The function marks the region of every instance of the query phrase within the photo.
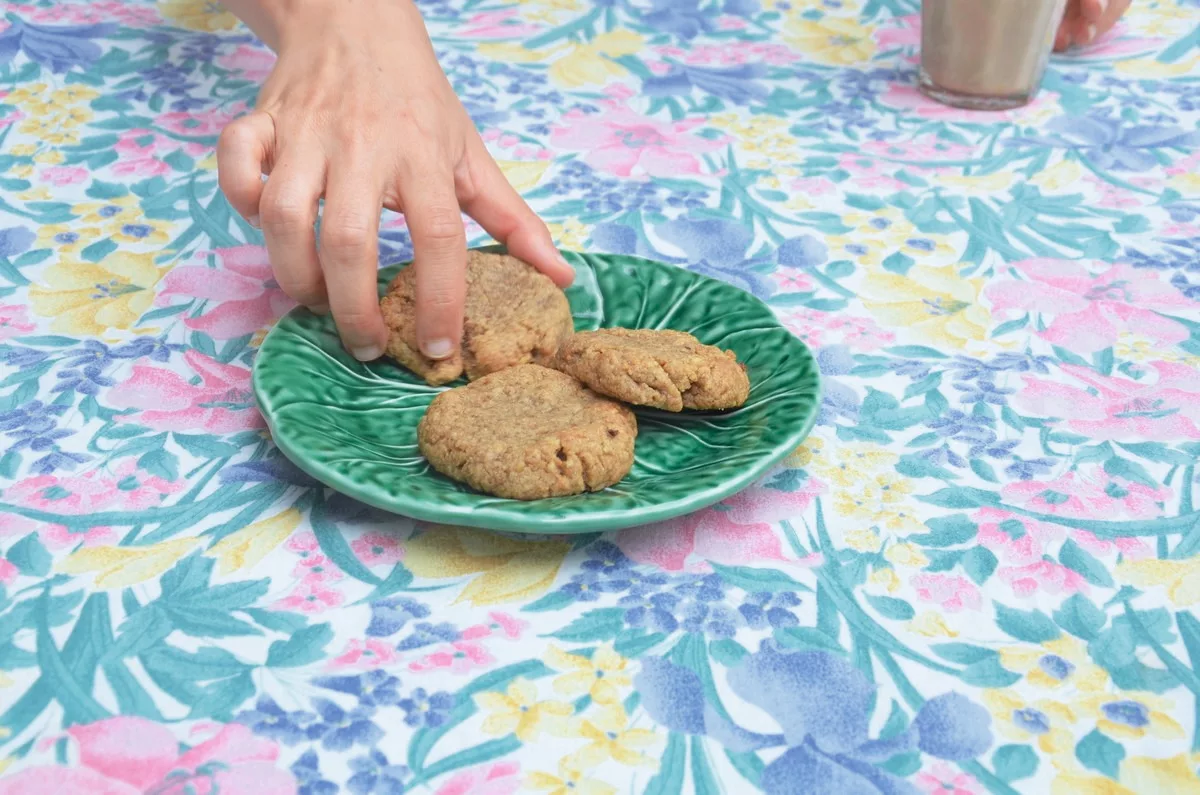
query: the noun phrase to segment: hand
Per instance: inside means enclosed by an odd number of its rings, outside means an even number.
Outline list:
[[[233,122],[223,131],[218,148],[219,183],[233,207],[255,226],[261,226],[277,282],[290,297],[320,313],[331,310],[344,344],[357,359],[367,361],[382,355],[389,334],[379,311],[377,289],[378,226],[381,206],[404,213],[412,236],[417,277],[417,334],[423,354],[434,359],[449,357],[461,343],[465,289],[466,240],[460,208],[517,255],[566,287],[574,273],[555,248],[546,227],[509,184],[489,153],[439,66],[419,13],[410,0],[239,0],[230,4],[280,55],[262,89],[254,112]],[[314,226],[321,197],[325,199],[318,250]]]
[[[1065,12],[1057,33],[1054,46],[1055,51],[1063,52],[1072,46],[1082,47],[1090,44],[1113,27],[1129,7],[1131,0],[1068,0]]]

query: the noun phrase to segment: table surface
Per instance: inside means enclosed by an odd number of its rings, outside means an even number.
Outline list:
[[[0,550],[0,793],[516,793],[1056,793],[1199,792],[1200,526],[1194,484],[1200,445],[1200,10],[1193,1],[1139,0],[1115,33],[1084,52],[1053,59],[1041,96],[1024,110],[982,116],[929,103],[913,90],[919,29],[914,0],[845,0],[793,5],[782,0],[555,0],[423,3],[442,62],[496,157],[566,248],[644,254],[724,279],[760,297],[818,351],[826,388],[819,425],[809,441],[760,484],[700,515],[602,537],[518,539],[388,517],[318,487],[278,455],[249,396],[250,368],[266,327],[290,306],[273,281],[258,233],[233,216],[217,189],[213,147],[218,131],[250,103],[273,58],[213,2],[9,3],[0,41]],[[410,244],[401,220],[389,215],[381,232],[382,261],[406,259]]]

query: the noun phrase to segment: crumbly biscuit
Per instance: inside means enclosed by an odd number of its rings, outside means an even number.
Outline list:
[[[528,363],[549,363],[562,343],[573,331],[573,322],[566,295],[549,278],[517,258],[507,255],[470,251],[467,258],[464,334],[460,351],[447,360],[431,360],[420,353],[416,342],[415,319],[415,268],[404,268],[390,285],[380,304],[384,319],[390,331],[386,354],[434,385],[448,383],[464,373],[472,380],[508,367]]]
[[[576,378],[598,393],[629,403],[677,412],[687,409],[707,410],[736,408],[744,404],[749,394],[750,384],[744,366],[738,363],[734,353],[703,344],[690,334],[668,330],[637,330],[609,328],[575,334],[561,347],[555,363],[556,368]]]
[[[626,407],[593,393],[570,376],[542,366],[530,364],[501,370],[461,387],[442,392],[431,403],[418,428],[419,449],[437,471],[474,488],[504,498],[531,500],[601,490],[621,480],[632,468],[637,427],[633,413]]]

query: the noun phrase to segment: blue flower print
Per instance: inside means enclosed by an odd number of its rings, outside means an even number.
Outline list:
[[[860,670],[836,655],[823,651],[781,652],[767,644],[728,671],[728,683],[735,695],[769,713],[782,731],[778,734],[759,734],[729,721],[707,698],[700,677],[692,671],[662,658],[646,658],[634,682],[645,708],[655,721],[678,733],[710,736],[734,753],[781,747],[788,749],[764,768],[760,781],[765,795],[841,795],[852,792],[867,795],[905,795],[916,792],[912,785],[877,766],[896,755],[918,751],[946,760],[962,761],[978,757],[992,745],[989,713],[963,696],[952,692],[927,701],[907,728],[886,739],[870,739],[869,729],[876,688]]]
[[[315,686],[343,693],[357,697],[360,706],[371,708],[396,705],[401,701],[397,688],[401,685],[399,679],[382,670],[376,669],[358,675],[319,677],[312,681]]]
[[[654,593],[648,594],[632,593],[618,600],[618,605],[625,608],[624,620],[630,627],[644,628],[652,632],[669,633],[676,631],[680,624],[674,613],[680,601],[678,596],[668,593]]]
[[[746,600],[738,609],[743,619],[750,628],[759,630],[768,628],[777,629],[792,627],[799,625],[799,620],[790,610],[800,605],[800,599],[794,592],[783,591],[778,593],[759,593],[749,594]]]
[[[767,98],[769,91],[767,87],[755,81],[765,75],[766,67],[760,64],[746,64],[728,68],[710,68],[677,65],[665,74],[646,78],[643,84],[646,95],[652,97],[689,96],[695,88],[739,105],[747,105],[756,101],[761,102]]]
[[[710,33],[714,27],[714,17],[705,10],[700,8],[699,0],[653,0],[650,10],[643,15],[642,20],[648,27],[673,34],[685,40],[690,40],[703,33]]]
[[[109,24],[78,26],[47,26],[30,24],[15,16],[9,15],[10,28],[0,33],[0,61],[11,62],[18,52],[23,52],[31,60],[57,73],[65,72],[74,67],[88,67],[102,55],[102,49],[92,39],[109,36],[117,29],[115,25]]]
[[[348,780],[346,785],[348,790],[356,795],[402,795],[405,790],[404,780],[408,774],[408,768],[402,765],[392,765],[384,754],[377,749],[371,749],[365,756],[350,760],[349,766],[354,772]]]
[[[330,700],[318,698],[313,700],[313,704],[320,717],[320,721],[309,726],[306,731],[309,739],[320,739],[327,750],[336,751],[345,751],[355,745],[371,746],[383,737],[383,731],[371,721],[373,710],[365,707],[357,707],[348,711]]]
[[[386,637],[396,634],[410,621],[427,617],[431,613],[428,607],[414,600],[403,597],[394,597],[371,603],[371,618],[366,631],[367,636]]]
[[[397,650],[406,651],[440,643],[448,643],[459,639],[461,633],[454,625],[444,622],[435,625],[428,622],[420,622],[414,626],[410,635],[397,644]]]
[[[314,713],[303,711],[285,711],[271,697],[259,697],[254,709],[241,712],[234,717],[236,721],[249,727],[254,733],[288,745],[293,745],[307,738],[307,728],[317,717]]]
[[[323,778],[319,768],[319,758],[316,752],[311,749],[302,754],[290,768],[298,783],[297,795],[335,795],[339,789],[337,784]]]
[[[1132,125],[1122,119],[1105,115],[1094,114],[1087,116],[1062,116],[1049,122],[1046,129],[1058,135],[1019,139],[1019,143],[1064,147],[1079,152],[1098,169],[1139,172],[1147,171],[1160,166],[1154,150],[1171,147],[1191,147],[1200,143],[1200,133],[1186,131],[1177,127],[1145,125]]]
[[[445,692],[428,693],[422,688],[416,688],[408,698],[400,700],[398,704],[405,712],[405,723],[413,728],[441,726],[447,720],[449,711],[455,706],[455,699],[453,695]]]
[[[35,233],[23,227],[11,227],[0,230],[0,257],[14,257],[28,250],[35,238]]]

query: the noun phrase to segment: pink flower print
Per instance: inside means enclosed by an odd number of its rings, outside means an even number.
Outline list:
[[[519,12],[516,8],[503,10],[476,13],[466,21],[466,27],[457,33],[461,36],[471,38],[496,38],[523,37],[531,35],[541,30],[540,26],[522,22],[517,16]]]
[[[771,276],[782,292],[802,292],[811,291],[814,286],[812,279],[808,274],[802,272],[789,270],[779,270]]]
[[[522,621],[505,613],[491,612],[488,616],[490,622],[469,627],[462,631],[461,638],[465,640],[477,640],[492,636],[498,633],[508,640],[518,640],[529,626],[527,622]]]
[[[273,68],[276,61],[276,56],[264,47],[259,47],[243,44],[230,53],[220,56],[216,60],[217,64],[223,68],[231,71],[238,72],[246,79],[255,82],[260,82],[268,76]]]
[[[263,427],[263,420],[254,403],[250,389],[250,371],[242,367],[221,363],[193,349],[186,352],[184,357],[191,370],[202,379],[200,384],[191,384],[181,375],[171,370],[143,365],[134,366],[131,378],[110,390],[108,394],[109,404],[116,408],[141,409],[139,413],[118,415],[118,422],[133,422],[159,430],[182,431],[203,431],[220,434]]]
[[[874,33],[874,39],[881,50],[895,47],[908,48],[919,47],[921,34],[920,14],[912,14],[894,18],[887,24],[879,26]]]
[[[345,596],[341,592],[326,586],[324,582],[308,580],[301,580],[286,597],[276,601],[274,606],[278,609],[303,613],[307,615],[314,615],[339,606],[345,601]]]
[[[125,0],[89,0],[88,5],[108,17],[113,18],[129,27],[147,27],[161,23],[161,19],[154,6],[132,6]]]
[[[363,670],[391,665],[398,661],[399,657],[395,649],[391,646],[375,638],[369,638],[364,641],[356,639],[350,640],[342,653],[330,661],[329,667],[342,669],[350,668]]]
[[[1113,346],[1123,330],[1148,338],[1160,347],[1175,345],[1189,337],[1189,330],[1182,324],[1162,315],[1173,312],[1189,312],[1192,302],[1153,272],[1121,264],[1113,265],[1094,275],[1079,263],[1067,260],[1035,259],[1012,264],[1012,269],[1023,278],[993,281],[984,292],[999,317],[1031,312],[1055,317],[1039,336],[1051,343],[1085,355]]]
[[[1141,484],[1116,480],[1098,470],[1090,475],[1080,471],[1072,471],[1052,481],[1025,481],[1004,486],[1001,493],[1005,501],[1035,512],[1066,517],[1109,520],[1155,518],[1163,513],[1162,503],[1170,497],[1170,491],[1164,488],[1151,488]]]
[[[301,558],[294,567],[292,573],[293,577],[310,584],[332,583],[344,579],[344,574],[339,567],[323,555],[306,553]]]
[[[1066,529],[1058,525],[1040,522],[992,508],[984,508],[976,512],[972,517],[978,524],[977,542],[994,553],[1001,562],[1016,565],[1028,564],[1042,559],[1044,549],[1049,545],[1062,539],[1066,533]]]
[[[112,527],[92,527],[85,530],[73,531],[62,525],[56,524],[42,526],[39,535],[41,542],[50,549],[55,551],[75,548],[81,545],[85,547],[100,546],[114,544],[118,541],[118,535]]]
[[[713,509],[681,518],[621,531],[616,542],[626,556],[638,563],[649,564],[668,571],[702,572],[710,570],[709,561],[725,565],[761,564],[765,561],[786,562],[779,536],[768,523],[750,521],[756,509],[764,511],[763,517],[784,515],[794,518],[802,505],[806,507],[813,495],[778,492],[778,496],[763,494],[764,489],[752,489],[727,501],[725,511]],[[804,560],[800,565],[814,565],[814,561]]]
[[[39,175],[41,182],[57,187],[61,187],[84,182],[88,177],[87,169],[69,166],[51,166],[42,170]]]
[[[1111,541],[1099,538],[1090,532],[1082,530],[1073,530],[1072,535],[1073,539],[1084,549],[1096,556],[1102,557],[1118,553],[1123,557],[1130,560],[1137,560],[1150,557],[1153,553],[1149,545],[1140,539],[1132,537],[1117,538]]]
[[[135,795],[142,792],[171,795],[193,792],[204,795],[218,791],[232,795],[295,795],[296,782],[289,772],[277,768],[278,748],[273,742],[254,735],[249,728],[239,724],[220,725],[215,735],[180,754],[180,744],[169,728],[141,717],[118,716],[88,724],[71,726],[66,732],[78,748],[78,764],[72,766],[52,765],[30,766],[0,780],[0,795],[20,795],[33,792],[53,792],[59,795]]]
[[[880,97],[880,101],[886,106],[905,111],[910,111],[920,117],[951,122],[974,123],[993,123],[999,121],[1020,121],[1023,115],[1036,112],[1049,106],[1057,106],[1058,96],[1055,92],[1041,91],[1031,103],[1021,108],[1005,111],[981,111],[956,109],[939,103],[922,95],[914,84],[893,82]]]
[[[519,790],[522,785],[519,763],[505,761],[477,767],[458,773],[452,777],[436,791],[433,795],[511,795]]]
[[[221,261],[221,268],[211,268],[201,265],[180,266],[169,271],[163,280],[163,286],[156,301],[160,305],[170,305],[175,298],[202,299],[211,302],[201,316],[187,318],[184,322],[189,328],[206,333],[216,339],[232,339],[251,334],[272,323],[295,305],[294,301],[285,295],[274,279],[265,247],[247,245],[214,251]]]
[[[1027,597],[1036,594],[1039,590],[1050,594],[1073,593],[1087,590],[1086,581],[1076,572],[1060,564],[1047,560],[1018,567],[999,567],[996,575],[1009,584],[1016,596]]]
[[[368,532],[351,542],[351,548],[360,561],[369,566],[387,565],[391,566],[403,559],[405,550],[398,537],[389,533],[377,532]]]
[[[409,669],[414,672],[427,672],[437,670],[448,670],[452,673],[460,675],[494,663],[495,659],[483,644],[473,641],[462,640],[453,642],[449,646],[427,655],[419,660],[410,663]]]
[[[320,546],[315,534],[311,532],[304,531],[292,534],[286,542],[285,546],[288,550],[298,553],[303,557],[310,553],[314,553],[320,550]]]
[[[161,503],[165,495],[179,491],[182,485],[140,472],[132,459],[124,459],[111,474],[99,469],[61,478],[48,475],[35,476],[16,483],[5,492],[5,496],[17,504],[50,512],[74,515],[83,515],[105,509],[133,511],[143,510]]]
[[[578,110],[570,110],[561,118],[564,123],[553,127],[551,134],[551,145],[558,149],[584,152],[582,159],[594,168],[622,177],[634,175],[659,177],[700,174],[702,164],[698,156],[724,147],[724,140],[705,138],[692,134],[694,128],[704,123],[702,119],[668,122],[642,116],[618,105],[597,114],[587,114]]]
[[[1012,404],[1019,410],[1035,416],[1062,418],[1069,428],[1099,441],[1174,441],[1200,438],[1200,375],[1191,366],[1165,362],[1154,362],[1149,367],[1157,376],[1135,381],[1131,378],[1102,376],[1087,367],[1063,364],[1060,368],[1083,386],[1077,386],[1025,376],[1023,389],[1012,397]]]
[[[156,120],[157,125],[178,134],[196,137],[217,135],[234,117],[223,110],[212,109],[198,113],[178,112],[172,112],[160,115]]]
[[[18,567],[5,558],[0,558],[0,585],[7,586],[11,585],[15,581],[19,574]]]
[[[977,611],[981,604],[981,596],[976,586],[969,580],[961,576],[940,574],[923,573],[912,576],[910,583],[922,600],[940,605],[947,612],[958,612],[966,608]]]
[[[823,196],[836,193],[838,189],[835,183],[824,177],[800,177],[790,181],[789,186],[793,191],[808,196]]]
[[[30,321],[25,307],[18,305],[0,305],[0,341],[7,340],[36,330],[36,324]]]
[[[915,778],[914,784],[928,795],[981,795],[984,791],[975,778],[961,771],[942,761],[937,761],[926,771],[920,772]]]
[[[0,539],[10,537],[23,536],[40,528],[42,524],[16,514],[6,513],[0,513]]]
[[[975,150],[971,145],[952,143],[941,139],[936,135],[923,135],[908,141],[873,141],[862,144],[862,150],[883,158],[895,160],[930,160],[941,161],[967,158],[973,156]]]

